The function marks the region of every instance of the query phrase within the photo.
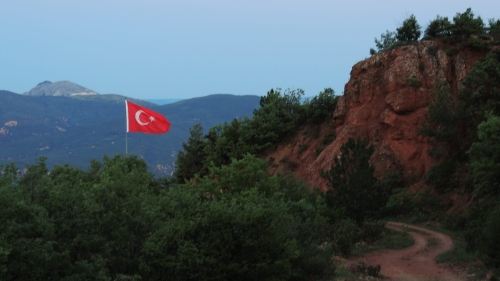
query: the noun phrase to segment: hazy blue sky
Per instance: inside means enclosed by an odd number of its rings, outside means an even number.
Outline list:
[[[270,88],[303,88],[308,96],[316,95],[325,87],[332,87],[337,94],[342,94],[352,66],[357,62],[369,56],[369,49],[374,46],[374,39],[387,30],[395,30],[409,14],[414,14],[423,28],[438,15],[452,17],[458,12],[463,12],[469,7],[485,21],[490,18],[500,18],[500,8],[498,1],[424,0],[417,1],[359,0],[342,1],[324,0],[262,0],[246,1],[224,0],[116,0],[0,0],[0,89],[23,93],[45,80],[54,81],[69,80],[103,94],[114,93],[136,98],[188,98],[218,93],[265,95]]]

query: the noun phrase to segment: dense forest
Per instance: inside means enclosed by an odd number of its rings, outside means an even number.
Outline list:
[[[349,256],[357,243],[374,241],[384,234],[384,219],[397,217],[401,219],[444,212],[426,196],[406,192],[407,183],[395,173],[377,179],[369,161],[374,149],[365,139],[350,138],[341,148],[341,153],[329,170],[318,171],[330,186],[328,192],[321,192],[299,180],[291,173],[268,174],[270,160],[263,157],[264,153],[295,133],[302,126],[318,126],[330,120],[338,99],[333,90],[328,88],[311,99],[303,100],[303,90],[272,89],[260,99],[260,108],[255,110],[252,118],[237,119],[211,128],[204,134],[201,125],[194,126],[178,157],[174,174],[169,178],[158,178],[149,173],[145,161],[136,156],[117,155],[92,161],[89,170],[59,164],[49,171],[44,158],[22,171],[14,163],[1,167],[0,182],[0,280],[330,280],[336,276],[334,256]],[[486,24],[469,9],[450,19],[438,16],[424,29],[423,40],[440,40],[459,48],[477,48],[489,50],[487,57],[477,62],[455,93],[445,81],[436,84],[420,134],[432,140],[433,148],[429,153],[439,161],[422,179],[438,193],[465,192],[474,195],[463,212],[431,217],[441,221],[443,226],[464,233],[468,251],[473,252],[491,268],[500,268],[500,188],[500,49],[500,20],[490,19]],[[372,55],[420,40],[422,29],[412,14],[394,32],[388,31],[375,40],[377,50],[370,49]]]

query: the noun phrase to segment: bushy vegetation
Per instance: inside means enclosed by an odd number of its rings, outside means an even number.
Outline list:
[[[316,128],[330,119],[339,98],[328,88],[312,99],[303,100],[304,91],[273,89],[260,99],[260,108],[255,110],[252,118],[238,119],[211,127],[205,135],[200,124],[194,126],[177,159],[175,172],[171,178],[155,178],[148,170],[145,161],[135,156],[105,156],[102,162],[93,160],[88,171],[66,165],[47,170],[45,157],[21,173],[13,163],[0,168],[0,217],[3,225],[0,231],[0,280],[328,280],[336,274],[333,256],[349,256],[358,242],[372,242],[382,236],[384,228],[381,217],[401,215],[431,217],[436,210],[446,208],[447,204],[426,190],[410,196],[398,174],[376,179],[369,161],[375,149],[366,140],[350,138],[340,148],[341,153],[328,170],[318,171],[329,184],[328,192],[320,193],[288,173],[268,174],[269,161],[257,156],[289,137],[301,126],[308,124]],[[500,145],[500,51],[492,51],[487,57],[474,65],[456,94],[446,82],[437,81],[420,134],[433,140],[431,154],[440,162],[426,174],[426,181],[442,193],[460,188],[475,195],[473,203],[452,225],[464,231],[468,250],[479,253],[490,266],[500,267],[498,239],[500,235]],[[473,35],[487,33],[496,37],[500,26],[498,21],[490,20],[488,29],[469,9],[450,20],[438,16],[425,31],[425,38],[458,38],[462,41]],[[378,52],[420,39],[421,28],[412,14],[395,32],[387,31],[376,43]],[[363,272],[376,276],[381,268],[365,267]],[[321,142],[326,146],[335,136],[328,133]],[[416,87],[421,83],[410,76],[406,82]],[[412,243],[403,237],[396,245]],[[284,164],[295,165],[288,157]],[[307,150],[307,144],[301,144],[300,149]]]
[[[461,42],[461,48],[468,46],[483,49],[489,49],[491,44],[495,44],[495,40],[499,41],[500,28],[500,24],[499,20],[492,19],[488,20],[488,27],[483,21],[480,16],[476,17],[469,7],[465,12],[456,14],[451,21],[448,18],[437,15],[436,19],[432,20],[425,29],[423,39],[425,40],[440,39],[452,42]],[[372,48],[370,50],[371,55],[385,51],[402,45],[406,45],[419,40],[421,33],[421,27],[413,14],[404,20],[401,26],[394,31],[387,31],[381,34],[380,40],[375,38],[375,43],[376,49]],[[487,34],[493,38],[493,42],[486,42],[470,37],[474,36],[482,36]]]
[[[368,143],[363,140],[350,138],[340,148],[341,156],[334,159],[330,170],[326,171],[321,171],[321,175],[329,182],[331,189],[326,192],[327,203],[331,208],[335,208],[342,212],[359,224],[368,219],[374,219],[379,218],[380,214],[379,212],[385,205],[389,196],[387,186],[374,177],[374,169],[369,160],[374,151],[373,146],[368,146]]]
[[[335,95],[331,88],[327,88],[313,98],[302,101],[304,93],[301,89],[283,91],[279,89],[272,89],[265,96],[261,97],[260,103],[261,107],[255,110],[252,118],[237,119],[210,128],[206,135],[202,135],[203,130],[200,125],[193,127],[188,142],[183,144],[184,151],[180,152],[176,165],[174,179],[180,183],[193,178],[195,174],[206,175],[210,165],[220,166],[230,164],[233,159],[240,159],[248,153],[255,154],[274,147],[277,143],[294,132],[298,128],[306,123],[315,124],[320,124],[329,119],[332,115],[339,97]]]
[[[426,121],[422,126],[420,131],[422,135],[430,137],[433,141],[433,147],[430,151],[431,155],[440,161],[438,165],[431,168],[426,176],[430,184],[434,185],[437,190],[449,191],[454,190],[469,190],[474,195],[474,199],[468,208],[467,212],[461,216],[460,224],[455,223],[454,227],[464,230],[468,251],[479,252],[487,263],[493,266],[500,266],[500,258],[496,247],[500,233],[497,226],[498,222],[500,195],[498,191],[498,182],[500,178],[500,151],[497,144],[500,137],[500,65],[500,52],[496,50],[490,52],[485,59],[476,62],[465,78],[458,93],[454,97],[447,82],[436,83],[436,88],[426,117]],[[454,20],[472,21],[472,14],[468,12],[466,16],[458,17]],[[477,22],[476,27],[480,26]]]
[[[274,145],[303,123],[320,124],[331,117],[337,98],[331,89],[326,89],[316,97],[301,102],[302,90],[288,91],[273,90],[261,99],[261,108],[255,111],[252,119],[245,118],[213,127],[204,135],[200,124],[192,128],[190,137],[179,154],[176,172],[172,178],[156,178],[148,172],[146,163],[135,156],[104,157],[103,162],[92,161],[88,171],[69,166],[57,166],[49,171],[44,157],[21,174],[14,163],[0,168],[0,193],[2,228],[0,235],[0,280],[162,280],[166,278],[177,280],[313,280],[327,278],[335,273],[333,255],[348,255],[353,244],[364,237],[363,228],[355,224],[348,218],[330,209],[323,194],[315,192],[289,174],[270,175],[267,171],[268,163],[252,155]]]

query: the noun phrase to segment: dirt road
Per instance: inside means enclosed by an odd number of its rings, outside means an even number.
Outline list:
[[[369,253],[364,256],[364,260],[367,264],[376,265],[381,265],[381,274],[385,279],[399,281],[428,281],[435,281],[439,280],[444,281],[465,281],[466,277],[458,275],[449,269],[446,265],[440,264],[436,264],[434,259],[439,254],[447,251],[453,248],[453,240],[447,235],[414,225],[392,222],[388,222],[387,227],[397,230],[402,230],[407,226],[410,235],[414,238],[415,244],[411,247],[400,250],[386,250]],[[410,230],[415,228],[418,232]]]

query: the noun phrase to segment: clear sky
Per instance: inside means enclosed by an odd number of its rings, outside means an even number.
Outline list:
[[[421,26],[425,26],[439,14],[451,18],[458,12],[463,12],[469,7],[486,22],[489,18],[500,18],[500,5],[498,0],[422,0],[418,1],[368,0],[261,0],[247,1],[225,0],[5,0],[0,0],[0,88],[22,94],[44,80],[55,81],[68,80],[103,94],[114,93],[134,98],[181,99],[220,93],[243,95],[264,95],[272,88],[302,88],[308,96],[314,96],[327,87],[333,88],[337,94],[342,94],[353,65],[369,56],[369,49],[374,46],[374,40],[387,30],[394,31],[409,15],[414,14]]]

